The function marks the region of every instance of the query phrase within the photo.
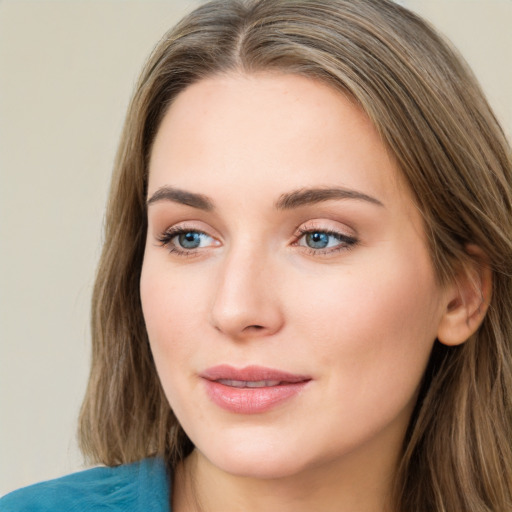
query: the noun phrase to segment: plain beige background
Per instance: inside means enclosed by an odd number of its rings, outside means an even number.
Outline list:
[[[102,218],[111,167],[124,115],[136,77],[144,59],[163,33],[184,13],[199,2],[188,0],[176,1],[0,0],[0,473],[0,495],[22,485],[58,476],[84,467],[75,442],[76,420],[87,377],[89,354],[88,309],[95,268],[101,245]],[[455,42],[475,70],[510,138],[512,131],[512,0],[406,0],[399,2],[420,11]]]

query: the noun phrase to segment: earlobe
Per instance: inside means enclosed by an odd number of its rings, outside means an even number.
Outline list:
[[[446,308],[438,328],[438,340],[445,345],[453,346],[462,344],[479,328],[486,314],[492,296],[492,271],[484,254],[477,246],[469,245],[466,249],[472,260],[469,264],[463,266],[454,281],[447,289]]]

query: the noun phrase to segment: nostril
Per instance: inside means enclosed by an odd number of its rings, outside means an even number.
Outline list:
[[[263,326],[259,325],[251,325],[246,327],[247,330],[260,330],[264,328]]]

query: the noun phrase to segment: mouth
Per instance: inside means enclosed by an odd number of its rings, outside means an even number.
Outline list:
[[[253,414],[266,412],[298,395],[312,379],[308,376],[289,373],[279,370],[256,366],[251,366],[240,369],[225,365],[220,365],[208,369],[200,374],[206,388],[207,395],[214,404],[230,412],[240,414]]]
[[[199,375],[203,378],[212,381],[216,381],[232,387],[260,387],[275,386],[281,384],[291,384],[311,380],[311,376],[296,374],[276,369],[253,365],[242,368],[237,368],[227,365],[220,365],[209,368]]]
[[[223,385],[236,388],[258,388],[278,386],[278,385],[282,384],[282,381],[273,380],[251,381],[230,380],[226,379],[219,379],[215,381]]]

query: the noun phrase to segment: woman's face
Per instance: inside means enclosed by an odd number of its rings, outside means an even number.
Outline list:
[[[392,159],[369,120],[354,103],[326,85],[298,76],[265,73],[247,76],[234,74],[205,79],[181,92],[167,113],[158,132],[151,155],[148,192],[148,231],[141,281],[143,311],[156,366],[170,405],[203,459],[223,471],[239,475],[276,478],[315,468],[351,464],[365,471],[395,463],[441,318],[447,307],[447,292],[436,283],[420,217]]]

